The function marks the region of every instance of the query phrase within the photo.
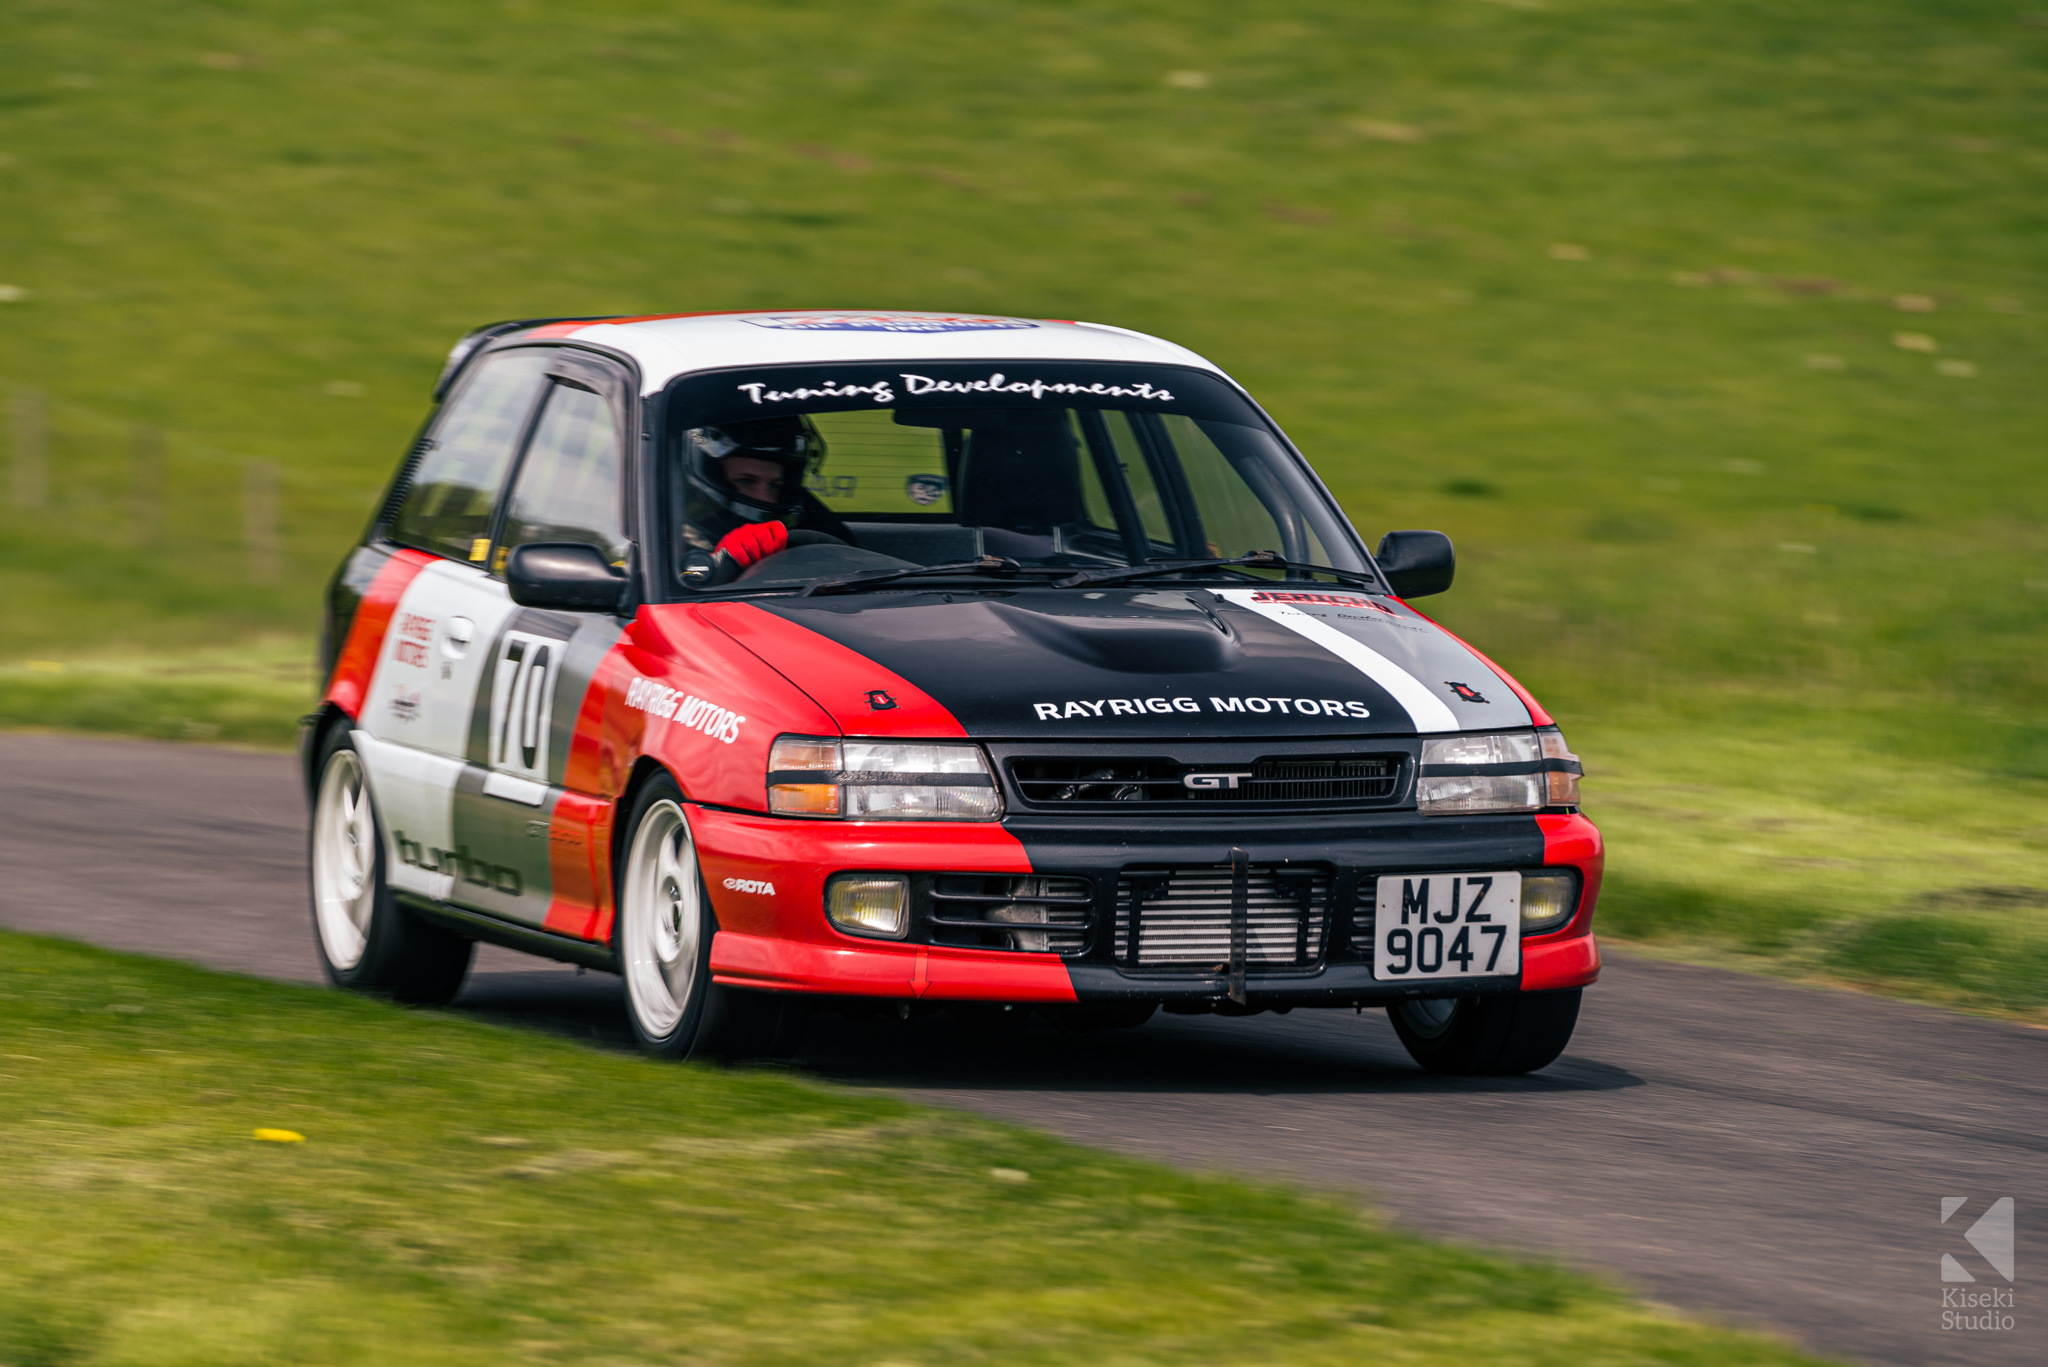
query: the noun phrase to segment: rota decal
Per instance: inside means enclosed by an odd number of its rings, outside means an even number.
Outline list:
[[[734,891],[772,897],[776,895],[773,883],[765,880],[743,879],[729,877],[723,880],[723,888]]]

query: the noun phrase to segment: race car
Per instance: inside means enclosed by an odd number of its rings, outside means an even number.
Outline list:
[[[657,1057],[786,1055],[812,1006],[903,1016],[942,1008],[981,1022],[1038,1014],[1075,1028],[1135,1027],[1157,1011],[1222,1014],[1383,1006],[1416,1062],[1439,1073],[1524,1073],[1560,1055],[1600,961],[1590,926],[1603,870],[1601,835],[1579,811],[1579,763],[1549,715],[1509,674],[1408,604],[1453,582],[1452,543],[1437,531],[1390,531],[1370,555],[1331,494],[1248,392],[1191,350],[1123,328],[1081,322],[931,313],[794,311],[512,321],[468,333],[448,357],[430,417],[325,600],[324,701],[304,732],[315,940],[333,983],[421,1004],[451,999],[480,940],[618,974],[635,1038]]]

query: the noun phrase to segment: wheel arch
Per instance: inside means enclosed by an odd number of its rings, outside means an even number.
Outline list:
[[[314,801],[319,781],[319,761],[329,737],[337,727],[353,727],[353,719],[334,702],[325,700],[317,710],[302,717],[299,750],[301,773],[309,809]]]
[[[615,928],[621,911],[619,900],[619,883],[624,871],[627,844],[631,836],[628,819],[645,785],[659,777],[668,777],[687,802],[687,793],[680,779],[669,766],[653,755],[643,754],[635,762],[615,802],[610,843],[610,878]]]

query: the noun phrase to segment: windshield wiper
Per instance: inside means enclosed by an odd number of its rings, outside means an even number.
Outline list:
[[[856,591],[867,587],[915,577],[964,574],[1011,578],[1022,572],[1064,572],[1064,567],[1024,566],[1012,559],[985,554],[977,560],[895,570],[886,570],[817,581],[806,586],[796,596],[822,596]]]
[[[1377,589],[1381,583],[1377,577],[1367,572],[1338,569],[1332,567],[1291,563],[1273,552],[1255,551],[1241,557],[1174,561],[1148,561],[1145,566],[1081,572],[1055,582],[1055,587],[1065,588],[1120,583],[1142,578],[1163,576],[1215,568],[1250,567],[1275,568],[1294,572],[1332,575],[1341,581]]]

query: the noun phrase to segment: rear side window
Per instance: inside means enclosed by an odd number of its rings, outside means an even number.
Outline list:
[[[390,531],[392,541],[460,560],[482,563],[488,555],[490,526],[494,506],[545,380],[546,354],[534,349],[485,357],[441,414]]]
[[[576,542],[595,546],[612,564],[623,566],[628,552],[622,514],[620,427],[605,397],[579,386],[558,382],[552,388],[514,485],[494,569],[499,569],[513,547],[536,542]]]

